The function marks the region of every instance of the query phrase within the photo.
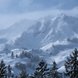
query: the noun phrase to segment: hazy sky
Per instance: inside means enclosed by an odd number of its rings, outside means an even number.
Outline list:
[[[29,17],[36,18],[36,16],[39,16],[38,13],[41,15],[45,15],[43,13],[47,12],[47,10],[49,14],[50,13],[58,12],[56,13],[60,12],[55,9],[69,10],[75,8],[77,8],[78,6],[78,0],[0,0],[0,28],[4,28],[12,24],[17,21],[18,21],[27,17],[28,19],[28,17],[31,18]],[[55,12],[52,11],[53,9],[54,11]]]
[[[30,11],[41,10],[52,8],[58,8],[69,9],[77,6],[78,4],[78,0],[0,0],[0,12],[3,13],[22,13]]]

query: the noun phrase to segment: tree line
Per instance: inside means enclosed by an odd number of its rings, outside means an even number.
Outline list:
[[[34,73],[33,74],[33,75],[28,74],[26,70],[22,69],[24,70],[20,70],[22,71],[19,73],[20,74],[16,76],[16,74],[15,76],[13,72],[12,74],[12,69],[10,65],[6,66],[6,65],[3,60],[1,60],[0,65],[0,78],[78,78],[78,50],[76,49],[70,54],[69,58],[68,56],[64,64],[65,70],[65,72],[61,73],[58,71],[58,66],[56,62],[54,61],[52,65],[49,67],[47,63],[43,60],[41,60],[36,68]]]

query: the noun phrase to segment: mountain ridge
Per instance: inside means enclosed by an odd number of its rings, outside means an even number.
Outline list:
[[[46,45],[47,44],[51,42],[62,41],[64,41],[66,39],[71,38],[76,34],[78,34],[78,29],[77,28],[78,22],[78,18],[70,16],[64,15],[66,14],[61,14],[61,15],[54,17],[49,18],[47,19],[48,18],[44,19],[44,17],[42,20],[38,20],[35,24],[28,29],[28,31],[25,31],[22,35],[22,36],[18,38],[15,42],[15,45],[18,45],[19,43],[19,46],[24,45],[23,47],[27,46],[25,47],[30,48],[39,48]],[[35,44],[34,42],[35,40]]]

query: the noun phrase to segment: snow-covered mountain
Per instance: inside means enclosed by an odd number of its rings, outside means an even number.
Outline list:
[[[31,49],[32,48],[41,48],[41,47],[46,45],[50,43],[57,43],[57,42],[61,44],[60,41],[64,41],[63,42],[67,40],[69,42],[68,40],[74,37],[77,37],[78,31],[77,26],[78,28],[78,18],[62,14],[59,15],[55,17],[50,17],[52,16],[46,17],[37,21],[36,24],[35,24],[31,27],[27,30],[29,31],[24,32],[21,37],[16,40],[15,42],[15,46],[27,48]]]
[[[20,20],[20,21],[15,23],[7,28],[2,30],[0,30],[0,38],[6,38],[10,40],[11,38],[11,40],[19,36],[25,31],[26,31],[28,27],[29,27],[35,23],[35,20],[31,20],[23,19],[24,20]]]
[[[0,55],[2,60],[3,58],[4,60],[7,64],[12,64],[10,65],[14,67],[14,71],[17,71],[19,67],[19,65],[27,66],[28,71],[31,72],[35,69],[34,67],[41,59],[45,59],[46,60],[48,64],[53,64],[51,63],[55,60],[57,63],[60,69],[59,68],[60,72],[62,70],[63,72],[64,68],[64,62],[69,55],[74,49],[74,48],[78,48],[78,31],[77,27],[78,23],[78,18],[62,14],[58,15],[54,17],[49,16],[44,18],[42,18],[34,22],[24,22],[19,23],[19,25],[18,24],[13,28],[15,29],[9,30],[14,32],[15,30],[15,34],[14,36],[19,34],[23,32],[23,33],[20,37],[16,39],[14,44],[13,45],[6,45],[3,51],[1,51]],[[21,28],[19,28],[19,26],[21,27],[23,26],[21,25],[26,26],[26,25],[29,26],[30,24],[31,23],[32,26],[30,27],[26,30],[26,27],[25,30]],[[14,58],[11,58],[11,53],[13,52],[14,54]],[[19,29],[19,32],[18,30],[16,29]],[[29,23],[28,25],[26,24]],[[31,69],[32,71],[29,70]],[[9,48],[7,47],[9,46]],[[7,52],[7,56],[6,54]],[[16,31],[17,30],[17,33]],[[9,36],[9,33],[8,34]]]

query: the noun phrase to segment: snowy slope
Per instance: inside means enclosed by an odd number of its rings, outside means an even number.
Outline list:
[[[44,55],[38,52],[42,52],[38,50],[24,50],[24,49],[12,49],[12,50],[6,50],[6,52],[4,50],[3,51],[0,51],[0,62],[3,59],[6,64],[6,65],[9,65],[10,63],[11,67],[12,67],[14,72],[15,72],[15,74],[18,74],[21,69],[21,68],[24,68],[25,69],[26,68],[26,69],[31,75],[32,71],[34,71],[36,66],[39,63],[40,60],[42,60],[43,57],[40,56],[40,54],[43,56]],[[12,56],[12,53],[13,53],[13,56]],[[38,53],[39,53],[39,54]]]
[[[0,31],[0,38],[3,38],[1,37],[9,39],[10,40],[11,38],[11,40],[19,36],[25,31],[29,28],[27,27],[29,27],[35,23],[35,20],[30,20],[25,19],[21,20],[17,22],[5,29],[1,30]]]
[[[60,44],[60,41],[64,41],[70,38],[70,39],[77,36],[74,36],[78,34],[78,27],[77,29],[78,23],[78,18],[70,16],[64,15],[65,14],[61,14],[55,17],[46,17],[37,21],[36,24],[35,24],[31,27],[27,30],[29,31],[24,32],[21,37],[16,40],[15,45],[16,46],[21,47],[25,47],[30,49],[33,48],[39,48],[48,44],[49,43],[53,43],[58,41]]]
[[[51,63],[55,60],[59,66],[59,70],[57,71],[64,71],[64,62],[66,59],[74,49],[74,48],[78,48],[78,27],[77,29],[78,25],[78,18],[62,14],[60,15],[59,15],[55,17],[46,17],[37,21],[37,23],[33,25],[33,26],[29,28],[29,30],[23,33],[21,37],[18,38],[15,42],[15,46],[21,48],[36,49],[38,49],[37,52],[37,54],[39,49],[40,50],[42,51],[39,53],[39,57],[40,56],[48,62],[48,64],[53,64]],[[34,51],[35,53],[32,54],[36,54],[35,49]]]
[[[16,74],[18,74],[21,69],[22,65],[25,70],[26,67],[27,72],[31,74],[32,74],[35,69],[35,68],[40,61],[41,60],[43,59],[46,60],[47,64],[50,64],[48,65],[53,64],[51,63],[55,60],[58,65],[58,69],[59,67],[58,71],[61,72],[65,70],[64,67],[64,62],[69,55],[71,54],[74,49],[72,49],[61,51],[55,55],[49,55],[46,51],[45,54],[42,50],[36,49],[37,50],[32,49],[34,50],[28,50],[18,49],[14,49],[9,52],[6,53],[8,54],[4,53],[6,52],[0,53],[0,58],[1,56],[0,60],[2,60],[3,59],[8,66],[10,64],[12,66],[13,70],[15,73]],[[12,57],[11,55],[13,51],[14,56]],[[23,54],[22,56],[22,52],[25,52],[24,56]],[[20,65],[20,69],[19,67]]]
[[[20,32],[19,35],[22,31],[23,33],[21,36],[22,37],[17,38],[17,41],[16,39],[14,44],[11,48],[10,47],[11,51],[5,52],[5,50],[1,51],[0,55],[2,60],[3,58],[4,60],[7,64],[11,64],[15,69],[14,71],[16,71],[17,67],[16,69],[16,64],[19,65],[19,63],[23,64],[24,66],[24,63],[27,67],[27,69],[30,73],[31,72],[35,69],[35,65],[42,59],[45,59],[46,60],[48,64],[53,64],[51,63],[55,60],[57,63],[59,67],[59,70],[57,71],[64,71],[64,62],[69,55],[74,49],[74,48],[78,48],[78,27],[77,29],[78,22],[78,18],[70,16],[64,15],[65,14],[61,14],[59,15],[54,17],[48,16],[50,17],[46,17],[38,20],[33,24],[31,23],[33,25],[24,32],[23,31],[25,30],[19,29],[20,30],[17,33]],[[19,26],[23,27],[22,26],[21,24],[23,24],[26,26],[27,24],[27,23],[31,24],[28,22],[25,22],[25,25],[23,22],[20,24],[19,25],[17,24],[16,26],[12,31],[16,28],[16,29],[20,27],[17,26]],[[22,50],[25,49],[26,54],[24,54],[24,57],[21,57],[20,55],[24,50]],[[14,54],[14,58],[11,58],[11,53],[13,52]],[[16,32],[15,30],[15,34],[14,36],[16,35]],[[32,69],[32,71],[29,70]],[[15,56],[17,55],[18,57]],[[21,48],[22,48],[24,48],[22,49]],[[9,54],[6,54],[7,53]]]

